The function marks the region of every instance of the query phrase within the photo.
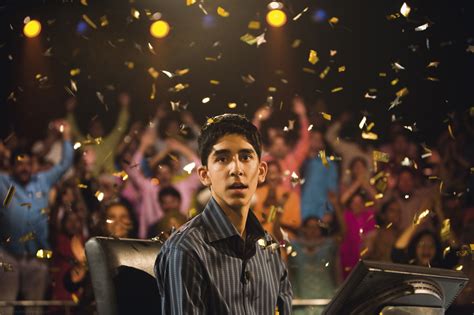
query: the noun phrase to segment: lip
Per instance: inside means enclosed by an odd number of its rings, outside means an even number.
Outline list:
[[[248,186],[244,184],[239,182],[234,182],[236,183],[232,183],[232,184],[227,186],[227,189],[234,190],[244,190],[248,188]],[[232,187],[235,185],[239,185],[242,187]]]

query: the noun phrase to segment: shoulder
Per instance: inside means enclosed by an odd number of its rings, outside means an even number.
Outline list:
[[[163,250],[168,251],[178,250],[187,253],[193,253],[196,249],[204,244],[205,240],[205,231],[201,214],[200,214],[195,217],[183,225],[176,231],[166,241],[163,246]]]

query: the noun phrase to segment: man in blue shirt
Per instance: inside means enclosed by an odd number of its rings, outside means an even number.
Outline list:
[[[57,121],[54,126],[62,132],[64,141],[62,151],[62,161],[47,171],[32,174],[32,160],[27,151],[17,151],[12,153],[11,174],[0,174],[0,195],[3,199],[0,205],[0,267],[0,300],[16,300],[18,293],[21,292],[24,299],[31,300],[43,300],[48,282],[48,271],[46,262],[37,258],[38,250],[51,250],[48,238],[48,197],[51,187],[56,183],[72,164],[74,151],[70,139],[70,130],[68,124],[63,121]],[[13,307],[0,309],[1,314],[13,314]],[[38,310],[32,308],[27,310],[27,314],[32,310],[36,315]]]
[[[324,215],[327,211],[331,212],[334,210],[327,199],[328,191],[337,192],[338,176],[337,165],[328,158],[323,162],[320,152],[325,151],[326,147],[324,140],[323,134],[321,130],[313,129],[310,135],[310,141],[308,157],[304,163],[302,173],[305,181],[302,187],[301,210],[302,220],[312,216],[322,219]]]

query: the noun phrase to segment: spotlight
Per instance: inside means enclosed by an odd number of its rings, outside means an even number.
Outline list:
[[[279,9],[273,9],[268,12],[266,17],[267,23],[271,26],[276,27],[280,27],[284,25],[286,23],[287,19],[285,12]]]
[[[166,21],[160,20],[158,20],[151,24],[150,28],[150,32],[153,37],[158,38],[163,38],[167,36],[170,30],[170,26],[169,25]]]
[[[41,23],[38,21],[36,20],[32,20],[25,24],[23,31],[24,31],[24,35],[29,38],[33,38],[39,35],[41,31]]]

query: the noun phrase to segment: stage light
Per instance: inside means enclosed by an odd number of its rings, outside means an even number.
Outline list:
[[[170,26],[169,25],[166,21],[160,20],[159,20],[155,22],[150,26],[150,32],[153,37],[158,38],[163,38],[167,36],[170,30]]]
[[[29,38],[33,38],[39,35],[41,31],[41,23],[38,21],[36,20],[32,20],[25,24],[23,31],[24,31],[24,35]]]
[[[281,10],[277,9],[273,10],[270,10],[267,14],[266,18],[267,22],[270,26],[276,27],[280,27],[284,25],[286,23],[287,19],[285,12]]]
[[[283,4],[281,2],[273,1],[271,2],[267,5],[267,8],[270,10],[282,9],[283,8]]]

